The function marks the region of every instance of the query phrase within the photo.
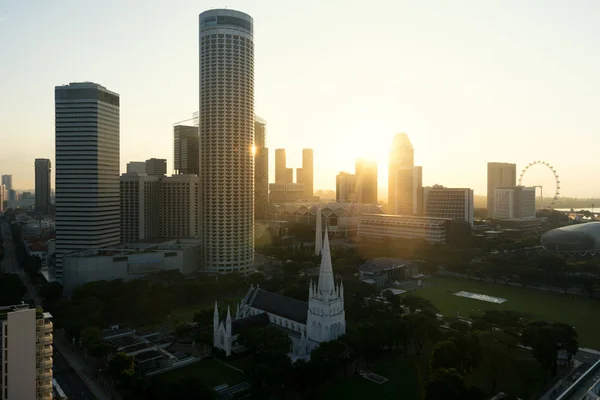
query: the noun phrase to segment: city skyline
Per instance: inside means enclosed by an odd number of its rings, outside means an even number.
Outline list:
[[[268,122],[268,149],[287,148],[290,168],[300,168],[303,148],[314,148],[315,189],[334,189],[337,172],[351,170],[357,157],[377,158],[381,197],[386,185],[388,144],[396,133],[407,132],[416,149],[415,164],[424,166],[423,185],[443,184],[449,187],[471,187],[478,196],[486,193],[486,163],[492,161],[516,163],[519,170],[535,159],[550,161],[561,175],[563,196],[600,196],[600,190],[587,183],[585,174],[597,166],[595,160],[578,161],[557,138],[568,136],[575,144],[593,140],[599,126],[593,115],[598,105],[598,44],[590,38],[597,37],[599,28],[593,25],[599,5],[581,0],[567,5],[557,2],[506,2],[499,6],[469,2],[437,3],[436,7],[400,2],[381,2],[389,11],[370,22],[364,21],[363,2],[330,2],[323,4],[305,3],[289,7],[273,2],[233,2],[226,5],[251,14],[257,23],[256,112]],[[100,82],[118,92],[123,99],[121,173],[128,161],[167,157],[169,172],[173,169],[172,123],[197,111],[196,63],[197,13],[213,5],[186,1],[143,8],[114,1],[90,6],[64,0],[57,6],[40,2],[34,8],[10,1],[0,12],[0,34],[22,37],[18,45],[12,41],[0,43],[0,50],[10,62],[0,65],[0,73],[11,78],[6,85],[6,95],[0,101],[0,132],[20,139],[0,149],[0,172],[13,175],[15,189],[34,188],[33,159],[49,158],[54,164],[52,87],[82,80]],[[335,20],[340,34],[322,35],[309,29],[288,29],[310,19],[312,25],[324,24],[334,12],[344,16]],[[93,43],[75,54],[57,45],[73,30],[80,31],[73,44]],[[101,30],[103,17],[114,16],[117,8],[119,12],[112,31]],[[274,182],[274,153],[271,149],[269,182]],[[40,62],[47,64],[44,74],[34,73]],[[281,42],[295,49],[280,55]],[[382,51],[391,45],[399,49],[396,55]],[[38,28],[45,32],[43,36],[33,34]],[[443,56],[444,63],[430,62]]]

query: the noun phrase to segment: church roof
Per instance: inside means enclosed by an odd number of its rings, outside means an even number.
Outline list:
[[[270,322],[268,315],[265,313],[260,313],[255,315],[246,317],[245,318],[237,319],[232,321],[232,335],[238,334],[244,330],[251,328],[256,328],[268,326]]]
[[[285,318],[302,323],[306,323],[307,319],[308,303],[278,294],[266,291],[257,287],[253,289],[248,298],[249,300],[248,305],[254,308]]]

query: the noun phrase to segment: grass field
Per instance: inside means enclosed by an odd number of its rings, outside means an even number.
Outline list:
[[[596,317],[600,310],[600,300],[527,288],[503,285],[457,278],[435,276],[428,279],[425,286],[412,293],[416,294],[431,301],[440,311],[445,316],[456,316],[458,311],[460,316],[467,317],[474,313],[481,313],[485,310],[512,310],[528,314],[535,319],[550,322],[563,322],[575,327],[578,334],[581,347],[600,349],[600,321]],[[498,304],[456,296],[452,294],[458,291],[465,291],[499,297],[507,299],[506,303]]]
[[[243,374],[220,363],[212,359],[206,359],[197,363],[184,367],[159,375],[155,378],[166,383],[170,382],[174,382],[187,377],[198,379],[205,385],[212,388],[219,385],[227,383],[231,386],[242,382],[246,379]]]
[[[395,355],[375,361],[370,369],[380,375],[390,379],[382,384],[378,384],[354,374],[346,379],[340,379],[329,388],[326,395],[326,399],[385,399],[389,398],[413,400],[419,399],[423,397],[422,388],[426,384],[429,355],[423,355],[419,356],[400,357]]]

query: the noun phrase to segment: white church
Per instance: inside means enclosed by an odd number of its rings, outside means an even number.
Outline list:
[[[333,340],[344,334],[346,330],[343,283],[336,285],[334,281],[328,235],[326,228],[323,242],[321,242],[321,235],[320,218],[317,218],[317,240],[315,246],[315,253],[321,253],[321,262],[319,278],[316,286],[310,281],[308,303],[274,293],[252,286],[237,307],[236,315],[232,318],[229,306],[225,321],[220,321],[217,305],[215,302],[213,339],[214,347],[224,350],[227,356],[244,348],[235,342],[240,332],[244,329],[252,327],[262,327],[270,325],[282,330],[290,337],[292,343],[289,355],[294,360],[299,358],[310,359],[310,354],[320,343]]]

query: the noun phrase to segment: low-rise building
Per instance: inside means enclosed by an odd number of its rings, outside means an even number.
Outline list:
[[[425,217],[442,218],[448,218],[460,221],[465,221],[472,225],[474,221],[474,193],[472,189],[464,188],[448,188],[438,185],[423,188],[423,214]]]
[[[199,241],[191,239],[180,239],[161,243],[145,243],[125,244],[118,248],[106,249],[92,249],[65,255],[63,266],[63,278],[62,282],[65,294],[69,295],[76,288],[91,281],[121,279],[126,281],[142,277],[150,273],[166,270],[177,270],[186,275],[196,271],[199,262],[198,257]]]
[[[446,243],[450,232],[452,228],[453,219],[443,218],[419,217],[398,215],[382,214],[363,214],[360,219],[358,230],[358,236],[362,239],[380,240],[385,239],[423,239],[430,243]]]
[[[6,400],[17,399],[38,399],[49,400],[53,399],[52,383],[53,371],[53,325],[51,321],[51,314],[45,313],[40,309],[32,308],[27,304],[0,307],[0,399]]]
[[[535,187],[531,187],[515,186],[517,187],[500,188],[494,189],[494,202],[493,219],[534,219],[536,214],[535,195]]]
[[[269,204],[279,204],[292,203],[306,198],[304,184],[296,183],[270,183],[269,186]]]
[[[359,273],[361,281],[381,287],[387,284],[392,284],[397,281],[403,281],[419,274],[419,267],[416,262],[399,259],[382,257],[367,261],[366,263],[359,267]]]

